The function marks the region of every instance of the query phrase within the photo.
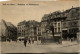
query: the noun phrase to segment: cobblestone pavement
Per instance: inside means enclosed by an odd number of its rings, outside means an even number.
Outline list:
[[[37,45],[36,41],[35,43],[30,45],[31,44],[27,44],[26,47],[24,46],[23,42],[9,42],[11,43],[7,42],[1,42],[1,53],[56,53],[54,52],[62,53],[66,53],[79,52],[80,51],[79,46],[77,42],[71,42],[73,43],[65,42],[67,43],[63,42],[62,44],[51,43],[41,45],[43,44],[41,44]]]

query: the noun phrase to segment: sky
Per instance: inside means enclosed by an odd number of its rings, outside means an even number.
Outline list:
[[[68,0],[70,1],[35,1],[21,0],[14,0],[12,1],[0,2],[0,9],[1,13],[0,14],[1,14],[0,18],[6,20],[4,21],[10,22],[16,26],[17,26],[18,23],[25,20],[27,21],[30,20],[35,20],[39,22],[41,21],[41,20],[44,15],[44,14],[48,14],[52,12],[60,10],[61,11],[72,8],[72,6],[75,7],[79,7],[79,1],[78,0],[72,1]],[[29,4],[27,5],[17,5],[19,4]],[[34,5],[28,5],[30,4],[36,4]],[[4,5],[2,4],[6,4],[7,5]],[[13,5],[10,4],[15,4]],[[9,4],[8,6],[7,4],[8,4]]]

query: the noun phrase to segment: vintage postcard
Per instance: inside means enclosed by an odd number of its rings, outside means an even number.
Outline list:
[[[0,49],[1,47],[0,52],[1,54],[6,53],[48,53],[48,54],[50,53],[55,54],[62,53],[66,54],[64,53],[68,53],[72,54],[70,53],[76,54],[74,53],[78,54],[80,52],[79,43],[80,39],[79,41],[80,35],[80,23],[79,25],[80,17],[80,5],[79,7],[80,1],[78,0],[7,0],[5,0],[0,1],[0,39],[1,37],[0,42]]]

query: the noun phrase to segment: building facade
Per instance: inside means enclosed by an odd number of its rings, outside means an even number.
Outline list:
[[[56,11],[49,14],[45,14],[42,18],[41,22],[39,22],[32,20],[25,22],[27,21],[21,22],[18,24],[18,36],[28,37],[33,38],[35,38],[36,41],[38,36],[41,37],[38,39],[43,38],[47,40],[52,39],[58,40],[59,42],[59,39],[64,39],[71,38],[69,39],[73,38],[77,38],[77,34],[80,30],[79,29],[79,18],[80,20],[79,15],[79,11],[80,13],[79,9],[80,7],[74,7],[76,8],[72,7],[71,9],[67,9],[67,10],[60,12],[62,11]]]
[[[80,14],[79,9],[80,7],[73,8],[73,7],[70,9],[65,11],[68,11],[67,18],[63,23],[63,31],[62,29],[63,32],[63,37],[68,38],[72,38],[76,39],[77,37],[77,33],[80,32],[79,27],[79,22],[80,18],[79,17],[79,12]],[[65,36],[64,32],[65,33],[67,33],[67,34],[68,35],[66,36]]]
[[[17,31],[18,35],[17,33],[19,39],[30,38],[32,39],[33,37],[36,41],[37,40],[37,36],[42,34],[40,34],[40,30],[41,30],[39,26],[40,26],[40,23],[34,20],[29,20],[31,21],[23,21],[19,23],[18,22]]]
[[[17,29],[12,23],[8,22],[4,21],[6,20],[1,20],[1,25],[0,23],[1,27],[1,31],[0,38],[1,36],[1,41],[5,41],[9,40],[16,41],[17,37]]]
[[[27,29],[28,28],[26,31],[26,35],[27,37],[32,39],[33,37],[35,41],[36,39],[37,41],[37,36],[40,36],[42,34],[40,33],[41,29],[40,26],[39,28],[40,24],[40,23],[34,20],[29,20],[31,21],[28,21]]]
[[[71,9],[66,10],[62,12],[61,11],[55,11],[55,12],[49,14],[47,14],[43,16],[42,21],[41,20],[42,36],[45,36],[47,38],[47,36],[49,36],[48,38],[51,36],[49,34],[52,34],[53,39],[59,40],[59,39],[67,39],[67,38],[73,38],[74,37],[74,38],[77,38],[77,32],[79,32],[79,20],[80,18],[79,18],[79,7],[75,7],[75,8],[72,7]],[[51,28],[53,28],[52,30]],[[55,37],[57,37],[55,38]],[[43,29],[44,28],[44,29]],[[47,32],[48,31],[48,32]],[[51,31],[51,32],[50,31]],[[57,39],[56,38],[57,38]]]
[[[49,14],[45,14],[42,18],[41,23],[41,30],[42,38],[43,38],[47,39],[45,40],[52,39],[52,31],[50,29],[50,25],[48,25],[52,22],[51,20],[49,24],[48,22]]]
[[[18,23],[17,28],[17,36],[20,37],[25,37],[26,25],[26,21],[21,21],[23,22]]]

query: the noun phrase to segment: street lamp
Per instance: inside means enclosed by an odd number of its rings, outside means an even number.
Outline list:
[[[37,46],[38,44],[38,34],[37,36]]]
[[[62,26],[63,18],[61,21],[61,45],[62,43],[62,30],[63,24]]]
[[[38,44],[38,38],[39,34],[38,33],[39,25],[37,25],[37,46]]]

